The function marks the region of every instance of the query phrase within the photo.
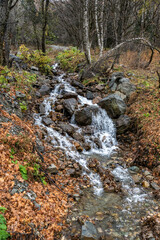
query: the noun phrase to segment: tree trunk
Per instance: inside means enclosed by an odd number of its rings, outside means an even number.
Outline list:
[[[42,19],[43,17],[42,24],[42,52],[45,53],[46,51],[46,30],[48,19],[48,14],[49,0],[42,0]]]
[[[86,59],[88,64],[91,64],[91,58],[90,49],[89,34],[89,25],[88,12],[89,4],[89,0],[84,0],[83,5],[83,12],[84,10],[83,17],[83,35],[84,47]]]

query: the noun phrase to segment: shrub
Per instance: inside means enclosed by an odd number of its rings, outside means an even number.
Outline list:
[[[85,61],[85,57],[84,53],[79,50],[75,47],[72,48],[59,53],[57,57],[58,62],[59,60],[60,66],[62,69],[72,73],[73,71],[74,73],[77,69],[78,65]]]
[[[47,56],[41,51],[37,50],[32,51],[24,45],[21,45],[20,48],[20,52],[21,52],[20,56],[19,56],[22,60],[30,65],[34,65],[38,67],[42,73],[49,74],[51,72],[51,68],[50,63],[51,63],[51,59]]]

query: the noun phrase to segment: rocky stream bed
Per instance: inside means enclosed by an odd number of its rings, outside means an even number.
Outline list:
[[[103,83],[91,82],[84,86],[81,82],[77,81],[77,74],[66,74],[59,69],[57,63],[53,66],[53,74],[47,78],[43,76],[39,76],[39,80],[33,85],[36,90],[36,111],[33,115],[34,123],[40,130],[40,137],[37,133],[37,142],[39,150],[42,155],[45,151],[42,141],[50,145],[54,151],[59,150],[64,154],[58,159],[59,166],[52,164],[48,167],[48,171],[54,175],[58,174],[66,169],[66,175],[75,178],[79,178],[82,182],[80,189],[74,196],[75,202],[69,212],[67,220],[67,228],[62,232],[61,240],[79,239],[84,240],[96,240],[100,239],[113,240],[138,240],[142,239],[141,230],[141,219],[147,215],[158,212],[160,203],[154,197],[153,191],[159,192],[159,187],[154,181],[154,177],[152,172],[136,166],[128,166],[123,158],[127,153],[117,140],[117,135],[126,134],[132,124],[132,119],[126,115],[127,103],[131,95],[136,91],[136,87],[125,77],[123,73],[113,73],[110,79],[102,79]],[[27,183],[21,183],[15,180],[15,185],[10,193],[13,194],[25,191],[28,187]],[[16,106],[10,106],[12,105],[7,99],[4,107],[7,111],[19,114]],[[40,210],[41,206],[36,202],[36,196],[34,192],[30,191],[27,198],[34,202],[36,208]],[[151,231],[147,240],[157,240]],[[24,98],[23,94],[17,92],[17,98]],[[20,130],[13,128],[13,134]],[[4,119],[0,119],[0,121],[7,121]],[[37,69],[32,68],[36,73]]]
[[[43,98],[38,107],[39,113],[34,114],[35,124],[39,126],[43,132],[45,141],[52,145],[54,149],[61,149],[64,153],[67,159],[70,159],[73,163],[67,173],[73,177],[83,176],[84,183],[86,180],[86,186],[83,185],[80,193],[75,195],[76,203],[72,208],[67,220],[68,228],[64,233],[63,240],[68,239],[96,240],[101,239],[111,239],[116,240],[125,239],[136,240],[141,239],[140,235],[141,229],[141,219],[149,213],[156,213],[159,207],[159,203],[154,198],[152,194],[152,190],[148,190],[148,181],[151,182],[152,189],[159,190],[159,188],[154,182],[154,178],[151,172],[143,170],[135,166],[127,167],[123,157],[125,153],[119,147],[116,137],[116,133],[119,134],[125,133],[130,127],[131,123],[131,119],[125,114],[129,97],[136,89],[129,79],[125,77],[123,73],[113,73],[108,83],[111,93],[105,88],[106,84],[104,78],[104,84],[91,83],[86,86],[74,79],[74,74],[66,75],[59,70],[57,65],[53,65],[53,70],[56,75],[55,77],[39,87],[36,97]],[[154,240],[152,233],[148,239]],[[61,168],[65,169],[65,163],[63,162]],[[52,165],[54,172],[57,166]]]

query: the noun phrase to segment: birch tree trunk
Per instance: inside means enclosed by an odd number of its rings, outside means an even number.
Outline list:
[[[103,18],[104,4],[104,0],[102,0],[102,4],[101,2],[102,6],[100,12],[100,14],[98,14],[98,0],[95,0],[95,21],[97,36],[98,44],[100,52],[99,56],[101,57],[103,52],[104,44],[104,33]],[[101,16],[98,16],[99,15]]]
[[[102,6],[100,16],[100,31],[101,41],[100,56],[101,57],[103,53],[104,45],[104,0],[102,0]]]
[[[84,10],[83,17],[83,35],[84,47],[86,59],[88,64],[91,64],[91,56],[90,49],[89,34],[89,23],[88,14],[89,4],[89,0],[83,0],[83,12]]]

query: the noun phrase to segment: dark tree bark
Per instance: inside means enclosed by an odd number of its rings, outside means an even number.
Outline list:
[[[9,41],[9,36],[7,31],[8,27],[8,24],[10,12],[16,5],[18,2],[18,0],[1,0],[0,5],[0,64],[3,65],[7,64],[9,61],[9,54],[10,50]]]
[[[49,0],[42,0],[42,52],[45,53],[46,51],[46,31],[48,20],[48,14]]]

